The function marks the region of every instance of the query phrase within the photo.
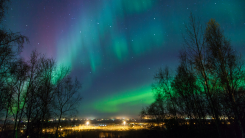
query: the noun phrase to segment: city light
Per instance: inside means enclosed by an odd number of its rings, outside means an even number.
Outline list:
[[[123,124],[124,122],[124,127],[126,123],[124,120]]]
[[[86,123],[88,127],[89,122],[87,121]]]

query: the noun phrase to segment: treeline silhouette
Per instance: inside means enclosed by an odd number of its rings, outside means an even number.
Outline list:
[[[177,130],[184,127],[181,125],[181,120],[188,118],[189,125],[186,125],[186,130],[194,133],[199,132],[202,134],[208,133],[214,130],[215,133],[210,134],[214,137],[244,137],[245,111],[245,73],[243,61],[240,54],[234,50],[229,41],[224,35],[224,33],[217,22],[212,18],[206,25],[204,29],[200,23],[200,19],[197,20],[191,13],[189,22],[185,27],[186,32],[183,36],[184,42],[184,46],[179,55],[180,62],[174,75],[173,74],[168,67],[160,68],[154,76],[155,83],[152,85],[152,89],[155,95],[155,102],[141,111],[141,116],[151,115],[158,123],[165,122],[168,130]],[[210,127],[206,130],[209,116],[211,118],[215,127]],[[225,117],[231,125],[225,125],[222,121]],[[174,133],[179,133],[176,131],[171,131]],[[208,137],[205,134],[204,137]],[[230,126],[229,129],[226,128]],[[229,133],[230,135],[225,135]]]
[[[28,60],[22,59],[19,55],[23,48],[24,43],[29,42],[28,38],[19,33],[15,33],[4,29],[3,21],[9,0],[0,0],[0,22],[1,26],[0,33],[0,113],[2,122],[0,133],[0,137],[20,137],[20,130],[24,120],[26,125],[26,129],[22,135],[25,137],[42,137],[42,130],[47,127],[48,121],[52,118],[58,118],[58,122],[56,124],[56,138],[58,135],[58,128],[61,118],[75,112],[78,104],[82,99],[78,91],[81,87],[81,85],[77,79],[72,79],[69,75],[69,69],[66,67],[58,67],[54,59],[46,57],[36,51],[32,52]]]

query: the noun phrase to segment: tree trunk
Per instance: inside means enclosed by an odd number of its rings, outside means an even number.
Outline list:
[[[60,120],[62,115],[62,113],[61,113],[59,118],[58,125],[57,125],[55,137],[58,138],[58,128],[60,124]]]
[[[8,116],[8,107],[6,113],[6,114],[4,122],[2,129],[2,133],[6,128],[6,123]]]
[[[242,138],[245,138],[245,137],[242,125],[240,119],[240,118],[237,107],[235,101],[234,101],[232,96],[230,92],[229,96],[230,100],[232,103],[233,111],[235,115],[235,121],[237,124],[240,130]]]

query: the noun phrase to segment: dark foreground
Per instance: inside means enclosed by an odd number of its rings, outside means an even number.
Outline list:
[[[201,128],[193,127],[193,128],[188,125],[179,126],[168,128],[170,129],[164,128],[156,127],[148,129],[134,130],[121,131],[99,130],[94,129],[94,130],[79,131],[69,130],[64,130],[59,132],[58,137],[69,138],[158,138],[162,137],[169,138],[180,138],[184,137],[193,138],[217,138],[218,136],[216,129],[216,126],[213,124],[209,124],[211,125],[206,125]],[[234,125],[222,125],[221,128],[222,138],[231,138],[240,137],[235,133],[236,129],[232,126]],[[9,136],[8,133],[2,134],[4,133],[0,133],[0,138],[14,137],[10,135],[12,131],[9,131]],[[48,134],[46,133],[41,136],[43,138],[55,138],[55,134]],[[17,137],[22,138],[26,138],[26,136],[22,135],[21,131]],[[33,137],[37,138],[41,135],[37,135],[33,134],[35,135],[29,136],[29,138]]]
[[[78,132],[70,132],[72,131],[63,132],[63,136],[67,138],[161,138],[181,138],[185,137],[190,138],[217,138],[218,136],[215,125],[206,125],[208,126],[201,128],[203,129],[195,129],[197,128],[192,129],[188,127],[184,126],[179,126],[170,130],[157,128],[149,129],[138,130],[120,131],[105,131],[97,130]],[[234,138],[237,136],[234,133],[232,126],[222,126],[222,138]],[[60,136],[62,137],[62,133]]]

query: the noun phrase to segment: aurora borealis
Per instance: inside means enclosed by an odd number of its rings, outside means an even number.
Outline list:
[[[154,74],[159,67],[169,66],[174,72],[178,63],[178,53],[183,45],[183,40],[182,36],[185,32],[184,25],[188,22],[188,18],[191,12],[205,24],[210,18],[214,18],[221,26],[225,33],[226,37],[230,38],[232,46],[244,55],[245,51],[245,0],[239,0],[176,0],[172,1],[168,0],[58,0],[12,0],[9,6],[9,10],[5,22],[8,28],[14,32],[18,32],[30,38],[30,44],[26,44],[21,55],[25,58],[28,58],[32,50],[36,49],[40,52],[45,54],[49,57],[53,57],[59,65],[63,65],[71,68],[71,75],[78,78],[82,82],[83,86],[81,90],[83,97],[83,101],[79,109],[79,116],[84,117],[99,117],[106,116],[110,117],[125,116],[130,116],[135,117],[139,114],[142,107],[153,102],[154,98],[151,89],[152,80]]]

